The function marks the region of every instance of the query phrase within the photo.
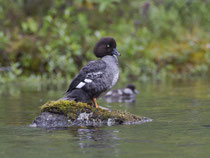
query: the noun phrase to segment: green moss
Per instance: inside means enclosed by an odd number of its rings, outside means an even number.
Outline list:
[[[92,118],[94,119],[107,120],[110,118],[115,118],[115,120],[119,122],[132,121],[140,121],[141,119],[141,117],[137,116],[127,112],[124,112],[116,110],[111,110],[111,111],[100,108],[96,108],[89,105],[88,104],[79,102],[71,101],[57,100],[59,101],[50,101],[41,106],[41,111],[44,112],[49,112],[53,113],[62,114],[73,120],[77,118],[78,117],[80,113],[85,113],[83,112],[90,113],[92,112]]]

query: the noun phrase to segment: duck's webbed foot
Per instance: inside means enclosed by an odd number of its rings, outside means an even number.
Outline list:
[[[96,98],[93,98],[93,103],[95,108],[98,108],[98,105],[96,101]]]

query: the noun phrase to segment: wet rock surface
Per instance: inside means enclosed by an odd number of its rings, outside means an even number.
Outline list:
[[[112,126],[110,125],[129,124],[136,124],[153,121],[151,119],[143,117],[140,117],[127,112],[117,111],[119,110],[113,110],[102,108],[95,108],[90,106],[85,103],[70,101],[58,100],[60,101],[52,101],[48,102],[42,106],[41,107],[41,114],[37,117],[35,119],[30,126],[32,127],[47,128],[59,128],[75,126],[98,126],[105,125]]]

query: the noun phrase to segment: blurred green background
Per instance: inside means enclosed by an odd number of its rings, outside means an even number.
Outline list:
[[[94,45],[99,38],[103,36],[111,36],[115,38],[118,45],[117,49],[123,55],[119,58],[120,66],[120,80],[125,81],[128,79],[132,81],[165,80],[168,78],[190,78],[196,76],[208,76],[210,69],[210,0],[109,0],[5,0],[0,0],[0,83],[6,83],[14,81],[18,79],[25,80],[38,81],[46,79],[55,82],[72,78],[77,74],[81,67],[89,61],[96,59],[92,52]]]

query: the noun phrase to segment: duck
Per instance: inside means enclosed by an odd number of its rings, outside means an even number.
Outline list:
[[[107,92],[104,97],[132,97],[136,95],[137,93],[138,95],[138,91],[135,86],[136,85],[130,84],[128,84],[125,88],[121,89],[115,89]]]
[[[99,59],[97,60],[91,61],[84,65],[79,72],[74,78],[71,82],[66,92],[64,97],[61,99],[66,100],[73,100],[77,102],[81,102],[90,103],[96,108],[98,108],[98,105],[96,99],[103,93],[104,93],[109,90],[117,83],[119,76],[118,64],[118,60],[117,56],[118,56],[122,55],[116,50],[117,45],[115,39],[112,37],[101,37],[103,38],[99,39],[95,46],[93,50],[94,55]]]

